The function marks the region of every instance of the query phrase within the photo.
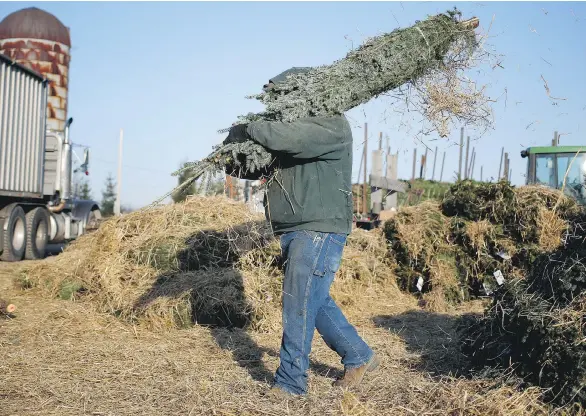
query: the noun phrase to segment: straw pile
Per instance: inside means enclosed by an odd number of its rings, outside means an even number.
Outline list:
[[[256,330],[267,330],[279,325],[282,277],[279,245],[264,218],[250,213],[244,205],[222,197],[190,197],[184,202],[134,213],[108,220],[96,232],[84,235],[51,261],[36,264],[28,269],[22,283],[24,287],[38,287],[55,297],[91,300],[100,311],[110,313],[128,322],[141,323],[154,330],[198,324],[228,327],[249,327]],[[387,282],[387,290],[397,290],[382,233],[367,233],[361,230],[351,236],[332,292],[335,299],[344,305],[350,306],[356,303],[356,291]]]
[[[453,302],[459,299],[459,294],[457,274],[455,259],[455,247],[447,237],[450,233],[450,220],[442,214],[437,203],[431,202],[425,202],[418,205],[404,208],[392,219],[385,224],[384,232],[397,263],[396,271],[398,278],[399,287],[403,290],[414,292],[420,291],[425,294],[423,300],[430,309],[436,311],[444,311],[446,302]],[[421,283],[420,289],[416,286]]]
[[[505,182],[493,183],[478,183],[471,181],[461,181],[450,188],[441,203],[428,202],[401,210],[396,216],[385,224],[385,234],[398,264],[397,273],[400,288],[416,293],[421,292],[423,298],[433,296],[433,302],[424,302],[432,309],[442,310],[445,305],[457,303],[470,297],[490,294],[498,285],[493,273],[499,271],[506,277],[521,277],[540,254],[552,252],[561,246],[571,218],[579,213],[578,205],[560,192],[545,187],[531,186],[516,188]]]
[[[106,221],[96,232],[82,236],[51,262],[41,263],[27,270],[26,284],[40,287],[52,294],[64,298],[86,297],[97,303],[99,310],[112,313],[127,321],[146,321],[153,327],[183,326],[195,321],[214,319],[233,321],[235,325],[252,312],[244,296],[263,295],[265,288],[256,292],[235,267],[247,252],[249,257],[254,249],[267,246],[270,240],[270,232],[262,220],[243,209],[241,204],[232,203],[223,197],[209,198],[190,198],[186,202],[167,206],[156,210],[140,211]],[[262,315],[263,310],[261,301],[256,313]],[[200,316],[201,311],[207,312]]]

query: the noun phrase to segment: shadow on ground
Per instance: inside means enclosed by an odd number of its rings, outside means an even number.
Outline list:
[[[458,326],[464,324],[473,315],[454,315],[434,313],[423,311],[409,311],[399,315],[391,316],[378,316],[373,318],[373,322],[377,327],[384,328],[399,336],[405,341],[407,351],[419,357],[408,362],[409,366],[422,372],[436,376],[463,376],[467,373],[466,369],[467,363],[466,357],[460,351],[457,330]]]
[[[261,346],[256,343],[245,330],[237,328],[231,329],[219,327],[211,328],[212,335],[219,346],[223,349],[231,351],[233,359],[239,365],[247,370],[250,375],[255,381],[271,383],[275,374],[265,366],[262,358],[265,354],[270,357],[278,358],[279,354],[278,350]],[[338,369],[311,359],[310,360],[310,370],[319,376],[335,379],[342,375],[342,369]],[[280,336],[276,334],[273,336]]]
[[[278,357],[278,351],[258,345],[247,331],[251,307],[245,295],[243,277],[234,266],[244,251],[262,247],[269,242],[261,239],[257,242],[236,250],[233,244],[238,235],[249,233],[254,224],[246,224],[223,233],[215,231],[200,231],[186,240],[187,248],[176,255],[174,259],[164,258],[165,253],[148,261],[174,261],[178,263],[180,272],[161,275],[151,289],[142,296],[133,307],[137,310],[145,309],[159,298],[178,298],[190,296],[191,314],[185,317],[189,325],[198,325],[208,327],[218,346],[231,352],[234,361],[247,370],[254,380],[262,382],[270,382],[274,374],[264,365],[263,356]],[[311,370],[318,374],[329,377],[336,377],[340,375],[340,370],[311,360]]]

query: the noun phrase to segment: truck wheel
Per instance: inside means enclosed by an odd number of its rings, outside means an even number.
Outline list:
[[[1,226],[6,226],[3,235],[3,251],[0,257],[0,260],[8,262],[15,262],[23,259],[27,243],[26,222],[25,212],[21,206],[15,205],[10,211]]]
[[[49,236],[49,229],[48,212],[43,208],[39,207],[32,210],[26,214],[26,234],[27,238],[25,254],[25,259],[30,260],[45,259]]]

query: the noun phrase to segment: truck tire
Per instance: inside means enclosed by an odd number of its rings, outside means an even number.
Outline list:
[[[39,207],[32,210],[26,214],[26,234],[27,238],[25,254],[25,259],[30,260],[36,260],[45,258],[49,237],[49,225],[48,212],[45,208]]]
[[[27,244],[27,230],[25,213],[22,207],[18,205],[14,205],[10,210],[1,225],[2,227],[7,226],[3,233],[3,250],[0,256],[0,261],[12,262],[21,261],[24,256]]]

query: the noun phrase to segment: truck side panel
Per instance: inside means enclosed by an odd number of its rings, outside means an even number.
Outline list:
[[[60,148],[61,150],[61,145],[55,134],[47,134],[46,139],[46,144],[44,158],[45,156],[44,167],[44,186],[43,190],[45,195],[52,195],[55,193],[59,179],[61,155]]]
[[[45,139],[45,127],[48,87],[46,82],[42,78],[31,71],[11,61],[4,56],[0,56],[0,195],[42,198],[43,194]]]

